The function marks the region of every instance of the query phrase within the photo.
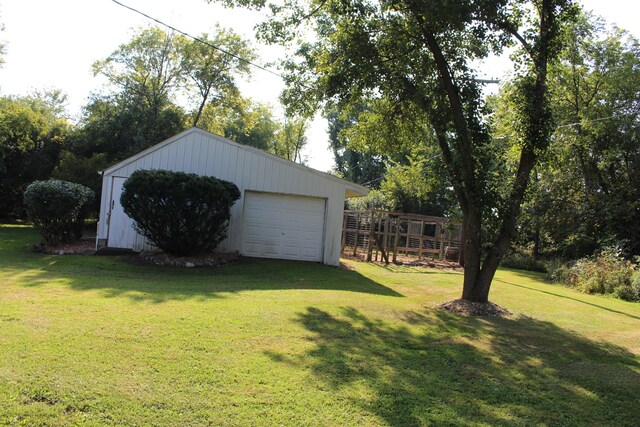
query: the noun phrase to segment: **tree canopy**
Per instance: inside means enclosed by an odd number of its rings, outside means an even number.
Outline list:
[[[535,175],[536,185],[529,196],[522,221],[523,233],[520,243],[534,242],[534,254],[546,253],[571,258],[579,258],[612,245],[619,245],[628,256],[640,254],[640,175],[640,142],[639,135],[640,111],[637,104],[640,94],[640,46],[637,40],[618,28],[608,28],[601,20],[587,14],[581,14],[575,22],[565,28],[566,42],[557,62],[550,70],[550,82],[553,111],[559,125],[544,164],[539,167]],[[503,138],[513,139],[516,132],[512,125],[513,104],[508,100],[514,87],[506,85],[497,101],[496,126]]]
[[[7,97],[0,98],[0,218],[23,216],[22,194],[31,181],[47,179],[57,163],[62,144],[66,139],[70,128],[65,118],[60,117],[60,112],[45,93],[35,93],[26,97],[17,98]]]

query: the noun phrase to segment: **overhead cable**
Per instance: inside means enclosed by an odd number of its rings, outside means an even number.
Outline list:
[[[117,0],[111,0],[115,3],[120,6],[136,13],[144,17],[168,28],[182,35],[207,46],[237,59],[263,71],[267,72],[284,80],[284,76],[272,70],[265,67],[226,50],[198,37],[194,36],[147,14],[139,10],[125,4]]]

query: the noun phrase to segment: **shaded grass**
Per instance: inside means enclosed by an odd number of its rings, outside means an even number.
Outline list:
[[[465,318],[434,310],[433,305],[460,296],[461,274],[414,268],[353,263],[355,271],[304,263],[252,260],[219,269],[178,269],[133,265],[111,257],[44,256],[26,251],[38,238],[31,229],[0,226],[0,424],[33,425],[429,425],[636,425],[640,415],[640,305],[586,294],[542,283],[540,275],[514,270],[499,271],[491,294],[492,300],[517,314],[511,319]]]

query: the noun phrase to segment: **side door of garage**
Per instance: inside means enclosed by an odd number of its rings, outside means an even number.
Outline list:
[[[137,234],[133,228],[133,220],[126,215],[120,203],[120,198],[126,178],[120,177],[112,177],[111,201],[109,209],[109,222],[107,246],[114,248],[122,248],[133,249]]]

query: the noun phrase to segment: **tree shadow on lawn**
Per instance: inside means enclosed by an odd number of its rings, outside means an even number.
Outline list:
[[[114,258],[94,257],[71,257],[43,256],[35,268],[11,268],[13,278],[25,286],[41,286],[56,282],[79,291],[102,290],[105,297],[127,296],[131,299],[159,303],[171,300],[183,300],[193,298],[223,298],[226,294],[247,291],[274,290],[327,290],[344,291],[396,297],[402,297],[401,294],[354,271],[307,262],[249,259],[229,266],[208,268],[185,268],[133,265]]]
[[[310,307],[296,319],[308,332],[314,347],[302,355],[290,357],[279,353],[266,352],[273,360],[309,369],[340,396],[390,425],[399,426],[440,424],[457,425],[484,423],[491,425],[573,425],[577,424],[631,426],[640,420],[640,359],[625,349],[609,344],[595,342],[546,322],[524,317],[510,319],[462,317],[432,309],[421,312],[406,312],[398,323],[393,323],[369,318],[354,308],[344,308],[338,316]]]

